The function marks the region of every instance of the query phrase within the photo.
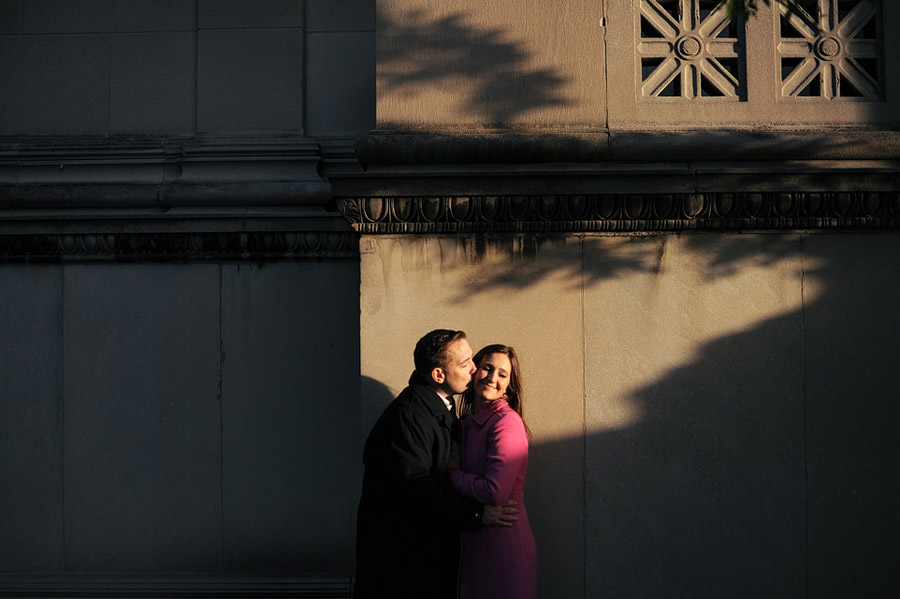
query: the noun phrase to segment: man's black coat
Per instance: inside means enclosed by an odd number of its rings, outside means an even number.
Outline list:
[[[357,523],[357,569],[355,597],[359,599],[377,597],[454,598],[459,555],[459,530],[477,530],[480,525],[482,505],[455,492],[448,483],[447,466],[452,440],[456,435],[458,423],[455,413],[449,411],[422,374],[414,372],[407,387],[385,410],[374,426],[366,442],[363,457],[365,469]]]

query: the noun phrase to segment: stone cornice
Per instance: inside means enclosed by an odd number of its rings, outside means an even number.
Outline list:
[[[301,136],[259,136],[223,136],[90,138],[86,137],[0,138],[0,208],[27,208],[132,207],[325,205],[331,188],[318,172],[322,149],[315,140]]]
[[[0,138],[0,261],[58,262],[63,261],[159,261],[216,260],[342,259],[358,257],[358,238],[349,225],[329,208],[331,185],[319,171],[323,161],[352,172],[350,141],[337,139],[324,142],[301,136],[265,136],[257,135],[142,138]]]
[[[357,152],[367,171],[332,177],[332,190],[342,214],[360,234],[407,233],[601,232],[706,230],[715,231],[810,229],[900,229],[900,131],[855,129],[713,130],[656,131],[614,130],[584,132],[423,132],[377,131],[357,142]]]
[[[364,234],[422,234],[563,233],[685,231],[691,230],[726,231],[819,229],[828,230],[900,230],[900,194],[876,192],[795,193],[727,193],[629,194],[522,196],[338,199],[336,205],[357,232]]]
[[[572,131],[398,131],[378,130],[356,141],[356,153],[362,165],[459,164],[537,164],[570,163],[593,164],[612,161],[700,161],[739,160],[743,161],[804,160],[900,160],[900,131],[856,128],[819,128],[806,130],[788,129],[631,130],[627,129]]]

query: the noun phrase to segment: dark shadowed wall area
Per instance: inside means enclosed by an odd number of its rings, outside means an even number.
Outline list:
[[[362,478],[361,446],[373,422],[410,376],[415,340],[434,327],[464,328],[474,348],[500,341],[520,350],[527,388],[526,418],[533,432],[525,499],[538,543],[539,597],[873,597],[900,596],[900,474],[896,437],[900,418],[900,43],[900,4],[889,0],[817,0],[803,13],[761,2],[754,16],[731,19],[721,2],[702,0],[160,0],[0,1],[0,597],[349,597],[353,586],[355,515]]]
[[[374,2],[94,1],[82,2],[21,0],[0,5],[0,372],[0,596],[259,596],[277,589],[286,596],[348,595],[353,571],[353,511],[359,482],[358,252],[356,235],[330,203],[329,172],[358,168],[351,144],[374,125]]]

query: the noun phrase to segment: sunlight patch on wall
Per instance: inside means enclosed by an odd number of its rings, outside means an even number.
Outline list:
[[[663,393],[658,386],[675,372],[702,361],[705,367],[715,369],[715,356],[709,356],[709,348],[721,340],[747,333],[769,322],[798,314],[802,307],[799,235],[744,235],[725,238],[701,236],[668,236],[637,238],[599,238],[586,241],[586,272],[598,261],[616,261],[645,265],[592,287],[585,286],[586,385],[586,429],[595,432],[626,429],[639,423],[645,415],[645,397]],[[715,371],[694,382],[698,393],[704,393],[704,385],[720,385]]]

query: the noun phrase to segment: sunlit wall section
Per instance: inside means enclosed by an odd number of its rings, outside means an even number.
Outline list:
[[[673,235],[630,237],[597,237],[585,239],[585,274],[586,508],[587,596],[803,596],[805,583],[805,421],[802,262],[799,234],[733,236]]]
[[[581,245],[577,237],[543,241],[532,238],[481,239],[440,236],[418,237],[364,237],[361,241],[360,323],[362,388],[362,438],[386,406],[405,385],[413,368],[412,352],[418,338],[434,328],[463,329],[475,351],[490,343],[507,343],[519,350],[526,387],[526,419],[533,432],[525,500],[539,548],[539,581],[542,596],[583,597],[583,394]]]
[[[564,0],[505,0],[475,3],[464,0],[379,0],[377,20],[378,92],[378,129],[420,130],[507,127],[522,128],[602,127],[605,123],[604,29],[603,2],[568,2]]]

